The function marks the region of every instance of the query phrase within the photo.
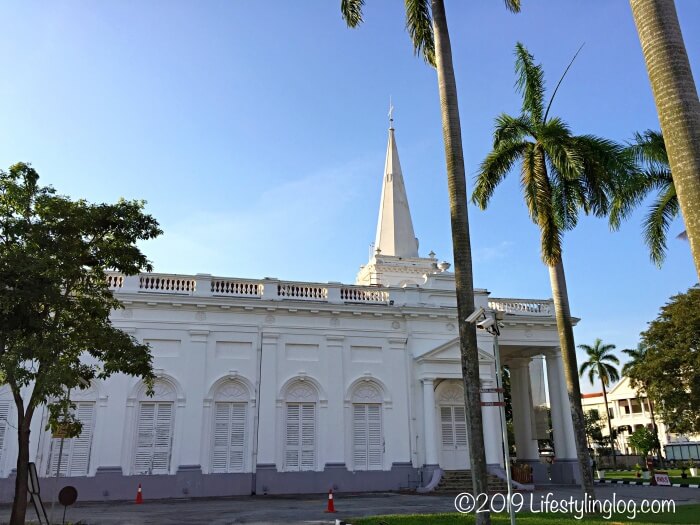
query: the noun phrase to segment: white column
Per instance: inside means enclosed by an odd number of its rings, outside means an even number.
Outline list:
[[[425,465],[438,465],[438,460],[436,434],[436,416],[434,392],[434,379],[423,379],[423,402],[425,445]]]
[[[563,432],[563,439],[565,444],[561,452],[557,449],[557,457],[561,459],[576,459],[577,456],[570,402],[565,377],[561,352],[558,348],[553,355],[552,360],[552,371],[558,381],[557,395],[550,389],[550,396],[554,403],[558,398],[561,413]],[[549,370],[550,358],[547,356],[548,362],[547,362]]]
[[[496,406],[482,406],[482,413],[484,440],[487,465],[499,465],[503,466],[503,450],[501,433],[500,412],[500,407]],[[488,402],[498,402],[498,394],[490,393],[485,393],[480,396],[482,400]],[[496,388],[495,382],[489,381],[484,381],[481,385],[485,388]]]
[[[532,419],[533,413],[530,385],[529,366],[530,358],[516,358],[509,361],[511,376],[511,391],[513,410],[513,420],[517,453],[517,458],[521,460],[539,460],[539,451],[537,441],[533,433]]]
[[[264,465],[277,464],[280,468],[283,460],[277,457],[276,443],[278,442],[278,435],[283,436],[282,430],[278,428],[277,413],[277,391],[279,387],[277,377],[277,350],[279,334],[263,332],[262,336],[261,369],[259,409],[259,426],[257,448],[257,465]],[[280,436],[279,440],[284,439]]]
[[[564,423],[564,412],[562,407],[563,401],[560,390],[563,379],[559,374],[556,352],[551,354],[546,354],[546,366],[552,429],[555,453],[558,458],[568,456],[568,445],[566,439],[566,433]]]

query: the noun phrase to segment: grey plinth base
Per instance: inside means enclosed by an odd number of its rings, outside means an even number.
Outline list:
[[[394,463],[389,471],[349,471],[344,463],[328,463],[323,471],[295,472],[278,472],[275,465],[269,464],[261,464],[257,465],[256,488],[256,495],[273,494],[322,493],[332,489],[338,492],[355,492],[394,491],[407,487],[416,476],[416,469],[409,463]]]
[[[173,475],[141,475],[125,476],[119,466],[99,467],[95,476],[83,477],[40,478],[41,495],[44,502],[50,502],[64,486],[73,485],[78,490],[78,501],[99,501],[134,500],[140,482],[144,500],[155,499],[210,497],[249,495],[253,492],[253,473],[203,474],[199,465],[181,465]],[[277,472],[276,465],[258,465],[256,480],[256,494],[324,493],[331,489],[340,492],[394,491],[417,485],[418,472],[410,463],[394,463],[388,471],[364,471],[350,472],[344,463],[326,464],[322,472]],[[15,476],[0,479],[0,502],[11,502],[14,495]]]
[[[551,474],[552,482],[558,484],[567,484],[576,485],[580,484],[580,471],[578,467],[578,459],[560,459],[556,458],[551,466]]]

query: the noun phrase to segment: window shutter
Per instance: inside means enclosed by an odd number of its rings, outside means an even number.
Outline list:
[[[285,470],[315,470],[315,437],[316,433],[315,422],[315,403],[287,403],[285,451]]]
[[[155,426],[155,441],[153,451],[153,467],[152,472],[155,474],[165,474],[169,473],[172,436],[172,421],[173,403],[168,402],[166,403],[157,403],[156,409]]]
[[[76,417],[82,422],[82,429],[80,435],[72,439],[70,456],[68,472],[70,476],[86,476],[88,472],[93,433],[95,412],[95,403],[91,402],[76,403]]]
[[[223,473],[227,472],[228,440],[229,433],[230,407],[230,403],[215,403],[215,412],[214,417],[215,421],[214,436],[214,441],[212,455],[212,472],[217,473]]]
[[[169,474],[172,439],[173,402],[141,402],[139,409],[139,417],[137,425],[137,438],[134,470],[135,474]]]
[[[9,416],[10,406],[10,401],[0,401],[0,460],[3,455],[6,436],[7,422]]]
[[[244,471],[245,465],[245,452],[247,409],[247,403],[235,403],[224,402],[215,404],[215,418],[214,441],[212,456],[212,472],[219,473]]]
[[[367,405],[368,427],[368,454],[369,458],[368,465],[369,468],[380,469],[383,467],[383,452],[384,446],[382,434],[381,415],[381,404],[371,404]]]
[[[61,438],[51,438],[49,457],[46,474],[49,477],[55,477],[57,473],[59,452],[61,456],[59,476],[86,476],[88,472],[94,425],[95,407],[95,402],[77,402],[74,412],[75,417],[82,422],[81,434],[74,438],[64,438],[61,450]]]
[[[367,405],[361,404],[353,404],[353,464],[355,470],[366,470],[368,465],[367,430]]]
[[[229,472],[242,472],[245,467],[246,421],[247,423],[247,403],[231,403],[231,411],[230,454]]]
[[[380,469],[383,467],[383,453],[384,445],[382,436],[381,415],[381,404],[353,404],[353,461],[355,470]]]
[[[454,406],[454,418],[455,440],[455,446],[467,446],[466,419],[464,406]]]
[[[455,443],[454,440],[454,436],[452,414],[452,407],[448,406],[440,406],[441,426],[441,431],[442,447],[454,447]]]
[[[301,409],[302,440],[301,447],[301,470],[315,470],[315,462],[315,404],[302,404]]]
[[[139,412],[139,416],[137,424],[137,437],[134,467],[134,474],[147,474],[151,472],[152,453],[153,451],[156,403],[140,403]]]
[[[289,403],[287,406],[286,432],[285,467],[286,470],[300,470],[300,419],[301,405]]]

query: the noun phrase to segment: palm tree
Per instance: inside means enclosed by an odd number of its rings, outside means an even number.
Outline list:
[[[593,346],[582,344],[577,346],[586,352],[588,360],[582,363],[579,372],[581,378],[587,371],[589,381],[593,386],[596,376],[600,379],[602,387],[609,431],[609,437],[612,451],[613,463],[616,464],[615,445],[615,441],[611,421],[607,396],[607,389],[611,383],[619,381],[620,377],[616,365],[619,365],[619,360],[612,352],[616,347],[611,344],[604,344],[600,338],[596,338]]]
[[[564,77],[560,79],[549,102],[545,108],[544,70],[521,43],[516,46],[516,60],[517,86],[523,97],[521,114],[516,117],[504,114],[496,118],[493,148],[481,165],[472,199],[481,209],[485,209],[497,186],[519,161],[521,165],[521,184],[531,219],[539,226],[541,233],[541,255],[549,270],[558,331],[576,441],[576,447],[584,490],[592,495],[593,487],[581,400],[576,354],[562,255],[562,232],[575,227],[580,210],[601,216],[607,213],[614,188],[616,175],[627,174],[631,165],[623,147],[611,141],[589,135],[572,135],[569,126],[558,117],[548,117],[553,99]]]
[[[619,228],[621,221],[653,191],[657,189],[657,194],[643,222],[643,234],[653,262],[660,267],[665,257],[667,233],[671,223],[679,214],[679,204],[670,168],[663,136],[659,131],[648,130],[643,133],[635,133],[634,143],[627,149],[642,168],[623,181],[613,201],[610,216],[610,224],[613,229]],[[686,235],[684,231],[680,236]]]
[[[479,390],[480,386],[476,327],[465,320],[475,310],[471,251],[467,210],[467,199],[465,173],[456,83],[453,65],[451,46],[443,0],[405,0],[406,12],[406,27],[413,43],[414,53],[422,55],[426,62],[436,68],[440,99],[450,207],[461,360],[464,385],[468,435],[474,494],[488,493],[487,475]],[[362,10],[365,0],[341,0],[341,12],[348,26],[354,28],[363,23]],[[520,0],[504,0],[506,8],[513,12],[520,11]],[[490,523],[489,513],[481,513],[477,515],[477,523]]]
[[[696,269],[700,277],[700,104],[677,16],[674,0],[630,0],[633,16],[638,33],[656,105],[662,132],[666,140],[669,161],[679,204],[683,215]]]
[[[639,343],[635,349],[625,349],[621,351],[630,357],[630,360],[623,366],[622,371],[623,376],[631,377],[635,368],[636,367],[642,364],[646,356],[648,347],[643,343]],[[638,387],[642,386],[638,391],[646,393],[648,403],[650,412],[650,416],[652,420],[652,426],[657,445],[656,448],[660,453],[660,444],[658,436],[658,428],[656,422],[653,402],[648,394],[648,384],[635,379],[632,384],[636,383]]]

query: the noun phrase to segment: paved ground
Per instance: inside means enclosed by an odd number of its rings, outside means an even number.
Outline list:
[[[288,524],[317,523],[334,523],[336,518],[346,520],[351,517],[382,514],[454,512],[454,496],[431,496],[387,493],[354,495],[337,494],[335,501],[337,514],[331,515],[324,513],[326,506],[326,495],[309,495],[289,497],[267,496],[207,499],[146,501],[142,506],[129,502],[89,503],[77,504],[67,510],[66,521],[74,523],[79,522],[91,525],[142,525],[206,524],[219,525],[239,523],[283,523]],[[677,504],[700,503],[700,490],[687,488],[624,486],[597,486],[598,499],[612,499],[614,493],[618,499],[632,499],[639,502],[643,499],[673,499]],[[564,499],[579,496],[579,491],[567,487],[558,487],[549,489],[539,489],[532,495],[536,502],[545,497],[548,492],[553,492],[556,499]],[[7,522],[11,510],[6,504],[0,507],[0,521]],[[60,523],[63,509],[57,504],[54,521]],[[27,519],[35,519],[31,510]]]

